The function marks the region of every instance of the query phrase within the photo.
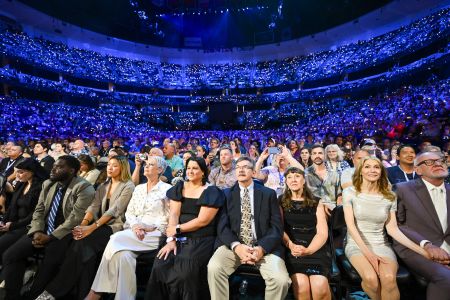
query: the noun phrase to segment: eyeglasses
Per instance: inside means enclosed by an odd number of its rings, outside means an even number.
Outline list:
[[[253,167],[249,165],[245,165],[241,166],[236,166],[235,168],[238,170],[245,170],[245,169],[249,170],[253,170]]]
[[[417,166],[419,166],[425,164],[427,166],[434,166],[437,162],[440,165],[444,165],[446,164],[446,160],[444,159],[427,159],[429,160],[425,160],[417,164]]]

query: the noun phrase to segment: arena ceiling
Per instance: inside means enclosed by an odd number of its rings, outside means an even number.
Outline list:
[[[356,22],[359,17],[385,5],[393,0],[277,0],[273,1],[263,0],[105,0],[49,0],[43,1],[19,0],[25,4],[58,19],[109,36],[150,45],[179,48],[218,49],[240,47],[244,48],[265,44],[271,44],[315,34],[350,21]]]

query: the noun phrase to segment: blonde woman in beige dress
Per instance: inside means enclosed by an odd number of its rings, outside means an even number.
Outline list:
[[[386,171],[379,159],[372,156],[364,157],[353,175],[353,187],[346,188],[343,193],[343,200],[345,220],[347,225],[347,241],[345,247],[345,253],[353,266],[362,278],[362,287],[372,300],[387,299],[400,299],[400,295],[396,281],[398,267],[396,256],[388,239],[386,233],[406,247],[426,257],[427,253],[418,245],[407,238],[398,228],[395,213],[397,209],[396,196],[392,191],[388,181]]]

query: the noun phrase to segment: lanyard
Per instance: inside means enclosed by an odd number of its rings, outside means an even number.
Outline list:
[[[15,162],[15,160],[10,160],[7,164],[7,166],[4,172],[5,173],[12,167]]]
[[[284,185],[284,177],[279,170],[278,168],[279,182],[280,187],[283,187]]]
[[[411,179],[409,179],[406,172],[401,169],[400,165],[398,166],[401,171],[403,172],[406,182],[407,182]],[[414,170],[412,174],[413,174],[412,178],[413,180],[415,179],[415,175],[416,175],[415,171]]]

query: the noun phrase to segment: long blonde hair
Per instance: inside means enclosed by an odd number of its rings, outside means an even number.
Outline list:
[[[378,158],[374,156],[368,156],[364,157],[356,169],[353,175],[352,179],[355,190],[359,193],[361,193],[361,187],[363,182],[363,178],[361,173],[364,165],[366,161],[371,160],[376,161],[379,166],[381,170],[380,178],[377,182],[378,193],[379,191],[387,200],[393,201],[397,198],[394,192],[392,192],[391,186],[388,180],[387,173],[386,169]]]

